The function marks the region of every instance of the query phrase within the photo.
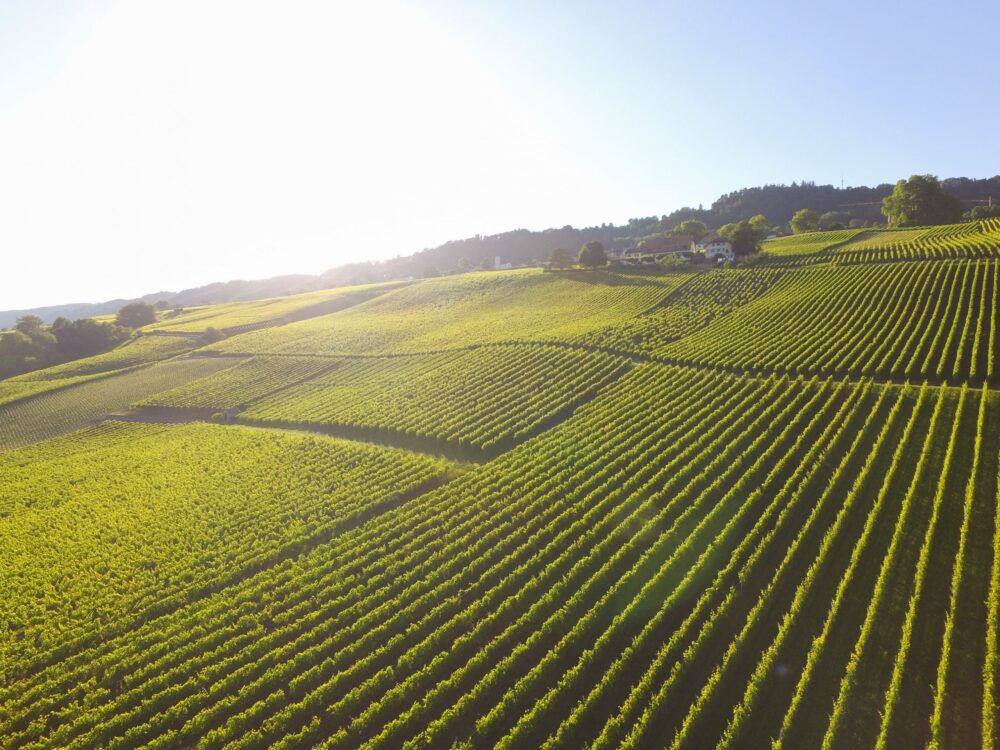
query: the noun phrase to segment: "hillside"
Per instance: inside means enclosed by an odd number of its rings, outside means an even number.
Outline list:
[[[410,254],[379,261],[351,263],[334,267],[319,275],[295,274],[264,279],[217,282],[176,292],[163,291],[144,295],[139,300],[152,304],[163,302],[175,308],[257,300],[340,287],[424,277],[430,271],[451,272],[463,257],[476,267],[499,256],[504,262],[533,265],[548,258],[554,248],[563,247],[575,251],[587,242],[597,240],[609,247],[630,246],[643,237],[672,229],[678,222],[697,218],[713,228],[762,214],[775,226],[787,225],[794,212],[806,207],[821,213],[839,212],[846,223],[851,217],[865,222],[884,223],[879,204],[892,190],[892,185],[841,188],[805,182],[745,188],[721,196],[708,207],[684,207],[660,216],[634,218],[622,225],[608,223],[582,228],[566,226],[538,231],[518,229],[502,233],[454,240]],[[37,315],[49,324],[59,316],[72,319],[113,314],[130,300],[120,299],[99,303],[84,303],[0,311],[0,329],[11,328],[21,315]],[[966,209],[988,200],[1000,200],[1000,175],[985,179],[951,178],[941,181],[946,191],[963,202]]]
[[[296,295],[197,307],[161,319],[118,350],[0,382],[0,748],[687,748],[992,748],[1000,735],[1000,224],[974,223],[933,228],[821,232],[770,241],[758,265],[732,268],[480,271],[402,283],[353,284]],[[198,337],[209,326],[227,337],[207,345]],[[749,194],[725,204],[755,206]]]

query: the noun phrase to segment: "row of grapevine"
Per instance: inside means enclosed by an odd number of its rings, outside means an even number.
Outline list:
[[[445,463],[427,457],[320,437],[200,424],[177,426],[108,423],[65,437],[55,453],[47,445],[7,453],[0,460],[0,484],[5,487],[0,529],[4,542],[0,562],[6,576],[0,618],[13,638],[4,640],[0,660],[28,665],[41,654],[104,627],[125,627],[131,619],[169,610],[194,592],[222,585],[332,532],[393,498],[403,496],[446,472]]]
[[[500,273],[470,273],[413,284],[338,313],[234,336],[212,347],[220,352],[257,354],[270,353],[309,355],[356,355],[422,353],[493,343],[528,341],[564,341],[638,315],[659,303],[674,289],[690,278],[690,274],[659,274],[600,271],[588,272],[546,273],[535,269]]]
[[[832,259],[838,263],[886,262],[893,261],[992,258],[1000,257],[1000,233],[985,222],[972,222],[965,224],[947,225],[909,230],[885,230],[865,233],[834,249]]]
[[[245,360],[230,360],[233,366],[152,396],[137,403],[138,407],[160,407],[198,409],[221,411],[243,406],[270,394],[314,377],[335,366],[335,362],[327,358],[289,357],[265,357],[250,357]]]
[[[0,381],[0,405],[11,403],[28,397],[59,390],[88,381],[114,374],[120,374],[127,369],[169,358],[186,352],[194,348],[194,343],[184,339],[143,336],[132,340],[113,350],[99,355],[69,362],[6,379]]]
[[[967,261],[950,263],[927,263],[790,270],[766,293],[705,328],[662,348],[657,356],[682,364],[710,365],[735,370],[800,372],[899,379],[922,377],[944,382],[993,381],[998,377],[997,353],[1000,343],[996,312],[1000,299],[1000,264],[996,261]]]
[[[548,345],[514,345],[410,356],[340,360],[333,371],[280,392],[257,403],[240,415],[241,420],[259,424],[288,424],[341,428],[377,438],[381,435],[401,435],[454,444],[470,449],[492,451],[518,442],[589,397],[625,371],[630,364],[624,358],[608,354]]]
[[[202,704],[208,726],[192,714],[189,730],[197,734],[244,710],[221,699],[231,690],[246,691],[247,708],[290,684],[300,687],[303,698],[317,693],[338,662],[346,666],[365,656],[356,669],[378,667],[406,644],[433,635],[428,648],[451,630],[455,636],[481,622],[486,631],[518,612],[517,601],[500,608],[506,596],[537,597],[547,592],[593,543],[610,555],[631,537],[633,526],[657,505],[642,489],[668,483],[674,488],[703,473],[716,454],[711,445],[731,445],[720,460],[734,461],[741,447],[740,428],[755,421],[766,426],[778,405],[765,409],[757,395],[768,390],[788,415],[802,399],[775,383],[758,384],[679,370],[646,370],[642,380],[652,389],[641,404],[615,390],[621,413],[590,409],[584,423],[605,426],[600,432],[556,428],[559,435],[513,453],[312,552],[295,571],[283,566],[272,573],[289,581],[252,580],[219,594],[179,619],[176,630],[159,621],[126,638],[107,639],[69,661],[75,668],[107,670],[108,686],[125,679],[125,684],[107,694],[109,717],[146,724],[155,719],[149,702],[163,688],[188,711]],[[59,709],[54,704],[74,700],[75,691],[59,692],[51,684],[65,684],[58,662],[31,679],[40,682],[38,692],[23,682],[3,699],[30,702],[4,711],[30,733],[49,731],[31,719]],[[241,664],[261,670],[253,680],[244,669],[239,680],[222,680],[209,691],[180,689],[193,674],[211,675],[210,665],[229,647],[235,649],[222,678]],[[242,637],[247,629],[224,624],[247,614],[248,608],[228,598],[242,596],[252,603],[260,601],[256,587],[269,593],[268,626],[248,641]],[[673,415],[628,436],[640,450],[608,456],[607,448],[617,440],[619,423],[636,423],[653,408]],[[680,438],[715,413],[724,414],[741,402],[747,415],[725,430],[718,418],[697,445],[683,446]],[[576,566],[577,574],[558,587],[563,596],[588,579],[588,569]],[[269,674],[270,652],[275,660],[294,659],[293,673]],[[454,618],[470,601],[485,609],[482,618]],[[226,638],[225,645],[184,647],[183,639]],[[545,576],[526,588],[534,576],[520,566],[530,561],[549,570]],[[639,539],[606,575],[635,562]],[[555,469],[583,443],[580,466]],[[301,726],[307,706],[299,706],[282,726]],[[175,632],[179,640],[162,649],[151,641]],[[326,662],[306,645],[320,643],[333,662]],[[101,715],[96,709],[80,716],[80,728]],[[137,663],[147,659],[161,660],[146,673]],[[57,744],[73,736],[68,725],[63,725]],[[492,590],[504,599],[478,599]],[[623,484],[619,478],[631,467],[633,477]],[[17,731],[12,723],[0,730],[5,736]],[[372,653],[366,644],[385,644]],[[166,671],[171,675],[166,682],[156,679]],[[679,403],[694,398],[691,409]],[[674,517],[684,506],[674,503]]]
[[[0,406],[0,451],[30,445],[80,428],[110,413],[128,409],[131,403],[190,380],[202,377],[232,365],[232,361],[211,357],[176,359],[104,377],[88,378],[74,384]]]
[[[902,738],[930,739],[935,704],[953,702],[970,683],[987,687],[972,699],[979,718],[995,690],[996,644],[993,530],[1000,408],[994,393],[773,377],[753,378],[647,363],[633,369],[562,424],[488,463],[342,532],[293,559],[282,559],[203,596],[132,623],[127,633],[97,621],[86,638],[22,653],[0,693],[0,736],[7,747],[301,747],[535,747],[764,746],[773,738],[788,747],[818,746],[828,730],[835,744],[856,730],[873,744],[884,727],[889,748]],[[959,606],[987,589],[994,603],[968,612]],[[829,721],[843,681],[851,683],[835,723]],[[880,708],[919,705],[900,725],[899,712]],[[971,658],[964,652],[967,638],[981,644]],[[292,504],[317,502],[306,492]]]
[[[825,260],[829,250],[852,240],[867,231],[863,229],[849,229],[811,232],[786,236],[765,241],[762,246],[762,250],[770,260],[784,261],[803,256],[809,256],[818,255]]]
[[[694,277],[666,298],[662,305],[645,314],[583,336],[575,343],[654,357],[668,344],[700,329],[765,293],[783,275],[780,269],[760,267],[751,270],[735,269],[713,270]]]

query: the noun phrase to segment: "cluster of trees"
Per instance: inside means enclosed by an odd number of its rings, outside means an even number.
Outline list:
[[[575,261],[580,265],[589,267],[593,270],[608,263],[608,258],[605,246],[602,242],[594,240],[584,243],[577,254]],[[570,251],[562,247],[554,249],[550,254],[549,263],[552,268],[570,268],[574,263],[574,259]]]
[[[146,303],[137,302],[124,306],[119,312],[114,323],[97,321],[89,317],[73,321],[59,317],[48,327],[38,316],[26,315],[18,319],[13,330],[0,333],[0,379],[108,351],[129,339],[134,329],[157,320],[154,308]]]
[[[905,227],[924,226],[958,223],[963,219],[976,220],[1000,215],[1000,207],[990,205],[979,205],[964,213],[962,200],[947,191],[944,184],[932,175],[913,175],[907,180],[899,180],[888,195],[881,200],[881,212],[891,226]],[[790,220],[790,230],[796,234],[821,230],[831,230],[877,225],[874,221],[863,222],[841,211],[831,211],[821,214],[816,210],[804,208],[797,211]]]

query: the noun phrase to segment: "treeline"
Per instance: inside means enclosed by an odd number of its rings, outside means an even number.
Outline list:
[[[13,330],[0,333],[0,379],[14,376],[69,361],[103,353],[128,340],[133,334],[133,329],[155,321],[155,309],[148,304],[137,302],[122,306],[114,322],[103,322],[88,318],[71,321],[60,316],[48,327],[39,316],[25,315],[18,319]]]
[[[537,231],[518,229],[493,235],[481,235],[453,241],[406,256],[399,256],[384,261],[357,263],[336,267],[322,274],[327,284],[366,283],[391,279],[423,276],[429,268],[445,270],[456,269],[463,257],[475,268],[499,256],[503,262],[516,265],[546,261],[555,247],[578,248],[589,242],[598,241],[610,250],[632,246],[640,239],[672,230],[678,224],[687,220],[699,220],[714,229],[764,215],[772,225],[787,227],[796,213],[805,208],[822,215],[836,214],[836,224],[862,226],[871,222],[886,224],[881,202],[893,193],[894,184],[887,183],[872,187],[838,187],[802,182],[789,185],[769,185],[743,189],[723,195],[708,208],[685,207],[665,215],[633,218],[623,225],[605,224],[582,228],[568,226]],[[1000,200],[1000,175],[986,179],[954,178],[942,180],[941,184],[946,192],[961,202],[966,212],[987,199]]]

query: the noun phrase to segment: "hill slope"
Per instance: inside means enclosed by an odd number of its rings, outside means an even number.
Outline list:
[[[122,354],[32,376],[61,386],[0,405],[0,571],[0,747],[641,748],[982,748],[1000,741],[1000,491],[999,260],[953,230],[931,237],[939,252],[886,254],[880,237],[814,237],[760,267],[674,273],[540,272],[475,273],[387,288],[348,307],[298,321],[262,314],[255,303],[196,311],[197,320],[259,320],[264,326],[194,351],[188,346],[137,365]],[[838,257],[848,245],[871,256]]]

